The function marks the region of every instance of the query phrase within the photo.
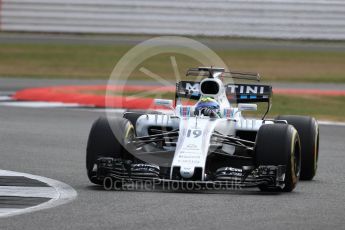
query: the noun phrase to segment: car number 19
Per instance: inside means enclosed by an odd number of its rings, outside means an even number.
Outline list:
[[[202,134],[202,130],[198,129],[188,129],[187,133],[187,137],[190,138],[197,138],[201,136]]]

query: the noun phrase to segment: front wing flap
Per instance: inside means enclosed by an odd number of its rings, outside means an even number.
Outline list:
[[[156,165],[146,163],[134,164],[130,160],[124,161],[121,159],[105,157],[102,157],[97,160],[96,175],[99,180],[103,180],[107,177],[124,182],[141,181],[150,182],[157,184],[173,183],[180,184],[197,184],[201,186],[205,186],[211,188],[225,187],[231,189],[237,189],[249,187],[256,187],[260,185],[265,185],[269,187],[283,187],[284,183],[286,166],[281,165],[277,166],[270,166],[272,165],[254,167],[252,166],[243,166],[242,169],[229,167],[220,168],[213,175],[208,177],[203,181],[194,180],[176,179],[173,180],[169,179],[169,170],[164,170]]]

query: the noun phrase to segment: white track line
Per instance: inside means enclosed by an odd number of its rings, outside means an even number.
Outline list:
[[[20,107],[37,108],[60,108],[77,107],[81,107],[81,105],[76,103],[69,103],[51,102],[33,102],[15,101],[11,101],[9,102],[1,102],[1,105],[6,106]]]
[[[6,215],[7,213],[11,213],[20,211],[21,209],[6,208],[2,208],[1,210],[0,208],[0,217],[2,217]]]
[[[53,189],[49,191],[51,194],[46,198],[53,198],[48,201],[44,203],[34,206],[22,209],[14,209],[6,208],[0,209],[0,217],[7,217],[27,213],[50,208],[58,206],[73,201],[77,196],[77,192],[70,186],[66,184],[59,181],[44,177],[30,174],[11,171],[4,170],[0,170],[0,176],[21,176],[32,179],[40,181],[49,185]],[[32,193],[31,196],[35,196],[41,193]],[[48,192],[48,191],[45,187],[41,192]],[[21,187],[21,189],[25,189],[25,187]],[[34,192],[34,189],[30,191]]]
[[[0,103],[2,101],[6,101],[13,100],[12,97],[8,96],[0,96]]]
[[[339,126],[345,126],[345,122],[341,122],[327,121],[321,121],[323,120],[317,122],[319,123],[317,124],[324,125]]]
[[[0,186],[0,196],[10,196],[27,197],[31,197],[52,198],[57,198],[59,197],[59,193],[52,187],[35,187],[15,186]]]

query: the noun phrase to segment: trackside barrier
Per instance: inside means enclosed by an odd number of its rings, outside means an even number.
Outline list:
[[[264,38],[312,39],[345,40],[345,1],[341,0],[215,0],[211,1],[199,0],[100,0],[0,0],[0,31],[52,32],[73,33],[91,33],[142,34],[187,35],[259,37]]]

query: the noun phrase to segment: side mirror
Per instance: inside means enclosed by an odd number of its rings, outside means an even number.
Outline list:
[[[251,104],[239,103],[238,106],[238,110],[241,111],[257,111],[257,104]]]
[[[165,99],[154,99],[154,104],[157,106],[161,106],[166,107],[170,109],[173,109],[173,100]]]

